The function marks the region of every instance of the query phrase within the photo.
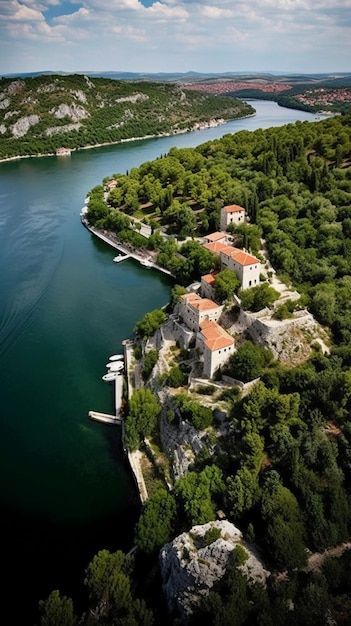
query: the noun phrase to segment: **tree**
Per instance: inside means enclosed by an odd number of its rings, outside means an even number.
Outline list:
[[[155,494],[148,499],[144,505],[140,516],[136,526],[135,537],[135,542],[138,547],[146,553],[152,553],[158,550],[165,544],[171,540],[176,514],[176,505],[174,496],[164,489],[159,489]]]
[[[279,298],[279,293],[267,283],[262,284],[248,289],[239,291],[239,296],[241,301],[241,305],[244,310],[250,310],[255,312],[260,310],[271,305]]]
[[[244,382],[247,382],[259,377],[263,372],[265,366],[269,363],[272,358],[272,354],[270,350],[265,349],[261,346],[255,344],[250,340],[246,340],[229,359],[228,366],[228,371],[229,375]]]
[[[240,285],[240,281],[234,271],[227,268],[216,274],[214,287],[216,300],[220,302],[227,300],[229,301],[233,299],[233,295],[238,289]]]
[[[142,370],[142,377],[144,381],[145,382],[149,377],[154,367],[158,360],[158,351],[156,350],[149,350],[145,355],[144,360],[144,364]]]
[[[150,312],[146,313],[144,317],[137,323],[134,329],[135,333],[140,336],[144,339],[153,335],[158,328],[163,324],[167,317],[166,313],[161,309],[157,309]]]
[[[259,501],[260,491],[258,481],[254,473],[245,467],[239,469],[234,477],[228,476],[226,483],[227,487],[225,497],[227,507],[234,520],[239,519],[244,514],[248,512]]]
[[[144,388],[137,388],[134,392],[129,402],[128,411],[125,423],[125,444],[131,449],[137,449],[144,437],[152,433],[156,426],[158,417],[161,411],[161,407],[157,398],[150,389]]]
[[[41,613],[40,626],[73,626],[77,623],[77,619],[74,614],[72,599],[65,596],[61,596],[59,591],[56,590],[51,592],[48,598],[39,602],[39,608]]]
[[[325,577],[321,574],[316,572],[307,584],[296,597],[295,610],[295,623],[301,626],[323,626],[331,621],[331,602],[329,597]]]
[[[215,519],[215,498],[223,494],[225,487],[222,475],[222,471],[215,465],[207,466],[201,473],[193,472],[189,472],[177,481],[174,488],[175,494],[182,504],[187,520],[191,525],[204,524]]]
[[[88,565],[84,582],[89,591],[89,596],[92,602],[98,605],[102,624],[127,624],[133,626],[152,626],[153,622],[152,615],[143,602],[133,597],[129,572],[130,568],[123,552],[119,551],[111,553],[107,550],[101,550]]]
[[[175,365],[173,366],[172,366],[168,374],[168,384],[170,387],[177,388],[183,386],[186,382],[187,378],[186,377],[179,367],[179,366]]]
[[[183,295],[187,293],[187,292],[186,288],[180,285],[176,284],[172,289],[171,291],[170,308],[173,310],[176,305],[180,300],[181,295]]]
[[[200,245],[198,241],[188,241],[181,246],[180,251],[181,254],[187,258],[187,264],[191,266],[190,274],[192,278],[199,279],[200,276],[208,273],[215,267],[217,259],[215,255],[201,245]]]
[[[188,398],[183,394],[178,394],[173,397],[174,404],[178,407],[183,419],[187,420],[193,424],[196,429],[203,430],[212,424],[213,420],[213,414],[210,408],[202,405],[196,400],[192,400]]]
[[[267,475],[262,492],[261,511],[262,517],[266,524],[266,531],[264,536],[264,540],[269,554],[278,568],[290,570],[305,566],[307,559],[306,552],[303,540],[304,532],[301,513],[296,499],[290,490],[282,485],[277,472],[272,471]]]

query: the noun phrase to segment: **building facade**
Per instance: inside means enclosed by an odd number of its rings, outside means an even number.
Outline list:
[[[186,325],[190,329],[195,332],[198,332],[201,323],[205,320],[216,321],[219,319],[223,309],[223,305],[219,305],[213,301],[207,298],[203,298],[195,293],[187,293],[180,296],[180,301],[178,307],[178,315]]]
[[[200,325],[196,340],[196,345],[203,356],[204,360],[203,373],[203,377],[208,378],[213,378],[215,372],[221,368],[228,360],[235,350],[233,337],[226,332],[220,325],[215,322],[208,320],[204,320]]]
[[[221,250],[220,253],[221,263],[222,269],[228,268],[234,271],[240,280],[242,290],[259,285],[260,281],[261,264],[259,260],[245,251],[228,245],[226,248]]]
[[[244,208],[240,206],[236,205],[229,205],[222,207],[220,214],[220,230],[225,231],[230,224],[240,225],[246,221],[246,212]]]

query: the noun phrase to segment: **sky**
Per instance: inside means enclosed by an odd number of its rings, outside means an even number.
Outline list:
[[[0,75],[41,71],[84,72],[120,71],[153,73],[190,71],[208,73],[242,72],[313,73],[351,73],[351,0],[94,0],[0,0]]]

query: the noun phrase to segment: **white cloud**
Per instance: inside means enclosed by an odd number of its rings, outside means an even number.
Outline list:
[[[73,71],[80,69],[146,71],[234,71],[328,71],[346,70],[351,56],[351,0],[319,0],[253,0],[249,3],[239,0],[157,0],[149,7],[145,7],[140,0],[19,0],[0,0],[0,46],[4,48],[16,39],[19,50],[2,64],[4,72],[34,70],[42,67],[43,59],[58,69]],[[48,20],[51,7],[60,8],[63,14]],[[67,56],[56,46],[60,39],[72,54]],[[70,9],[63,13],[70,2]],[[36,67],[27,67],[30,62]]]

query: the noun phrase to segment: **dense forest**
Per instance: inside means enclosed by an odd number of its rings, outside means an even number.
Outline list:
[[[131,245],[152,249],[160,262],[177,277],[168,311],[152,311],[134,328],[140,344],[134,356],[143,363],[143,386],[133,394],[126,416],[126,441],[131,448],[142,446],[145,437],[157,439],[162,406],[155,390],[173,386],[173,408],[163,416],[173,427],[179,418],[207,434],[208,445],[198,454],[189,472],[177,480],[165,471],[158,474],[153,493],[142,507],[135,531],[136,553],[131,556],[103,551],[97,555],[87,570],[86,583],[93,610],[79,617],[82,624],[182,624],[177,614],[165,617],[158,562],[160,548],[182,532],[215,519],[219,509],[243,532],[245,540],[258,548],[270,573],[266,585],[251,582],[239,569],[246,555],[238,550],[224,577],[204,596],[189,620],[190,625],[246,626],[351,624],[351,549],[339,555],[328,550],[342,546],[350,539],[351,520],[351,117],[340,116],[314,123],[298,122],[284,127],[230,134],[192,149],[171,149],[168,154],[123,174],[115,173],[89,192],[88,221]],[[250,222],[230,229],[237,243],[259,256],[263,239],[279,278],[299,291],[301,301],[330,335],[329,352],[314,344],[311,356],[297,366],[282,365],[268,350],[246,339],[229,359],[228,373],[235,378],[260,379],[247,394],[234,385],[219,393],[214,386],[204,385],[196,394],[188,391],[184,354],[180,354],[168,376],[151,376],[158,357],[156,349],[143,358],[145,340],[163,323],[190,281],[216,268],[216,257],[205,252],[195,238],[219,229],[219,209],[228,203],[246,207]],[[42,624],[77,623],[72,600],[55,592],[41,604]],[[216,402],[226,405],[226,435],[215,420]],[[137,219],[149,224],[154,232],[146,241],[135,226]],[[312,553],[326,553],[318,569],[307,567]],[[218,296],[228,300],[227,278],[219,283]],[[294,307],[287,303],[279,318],[289,317]],[[209,544],[219,538],[214,531],[205,538]],[[113,179],[117,185],[108,192],[106,183]],[[212,406],[204,400],[213,398]]]
[[[196,122],[205,122],[215,118],[225,120],[243,117],[254,112],[251,106],[236,99],[186,92],[178,85],[147,81],[112,80],[105,78],[92,78],[82,75],[42,75],[24,79],[2,78],[0,82],[0,159],[19,156],[55,153],[57,149],[63,146],[70,149],[78,149],[89,145],[116,142],[132,138],[177,133],[191,130]]]

